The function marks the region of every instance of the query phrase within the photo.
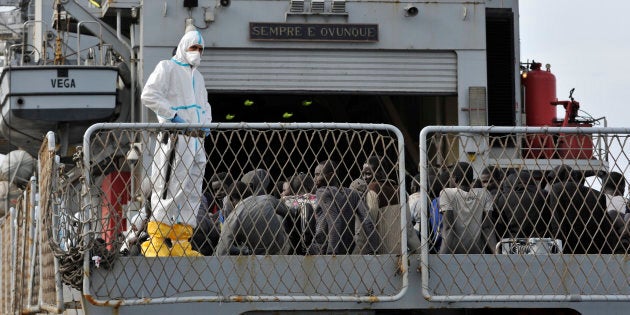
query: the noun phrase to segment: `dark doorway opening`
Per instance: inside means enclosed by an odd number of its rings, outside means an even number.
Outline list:
[[[402,132],[405,143],[405,166],[407,174],[413,175],[418,172],[419,154],[419,134],[422,128],[429,125],[457,125],[457,97],[453,95],[397,95],[345,94],[268,93],[264,94],[260,93],[240,94],[211,92],[208,99],[212,105],[214,122],[328,122],[390,124],[396,127]]]

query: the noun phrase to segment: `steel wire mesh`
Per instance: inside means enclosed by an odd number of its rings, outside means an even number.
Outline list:
[[[395,299],[405,287],[406,263],[402,262],[403,242],[401,187],[405,183],[399,166],[404,165],[400,135],[394,128],[376,125],[301,125],[267,124],[260,126],[243,124],[213,126],[209,135],[204,138],[188,129],[154,125],[104,125],[94,129],[85,145],[89,198],[89,213],[84,221],[92,238],[116,258],[108,268],[91,264],[90,293],[102,300],[128,300],[132,303],[144,298],[175,300],[190,298],[237,300],[239,296],[255,299],[323,300],[387,298]],[[140,212],[148,214],[141,224],[145,228],[147,221],[159,222],[156,213],[147,213],[174,194],[185,195],[179,207],[201,209],[191,241],[193,247],[206,257],[142,257],[140,246],[147,235],[142,230],[130,237],[131,218]],[[378,164],[372,170],[379,178],[365,185],[367,192],[360,192],[348,188],[352,182],[364,175],[364,165],[372,155],[377,157]],[[322,161],[335,161],[334,172],[318,190],[316,168]],[[187,160],[186,155],[196,157],[201,145],[207,157],[205,172],[197,175],[193,161]],[[203,194],[199,199],[194,189],[171,188],[192,177],[199,181]],[[155,235],[169,238],[163,246],[172,253],[174,244],[180,241],[170,231]],[[129,159],[129,150],[138,142],[143,149],[137,162]],[[280,195],[283,181],[290,185],[290,193]],[[368,207],[367,196],[371,190],[374,207]],[[166,222],[173,226],[177,219],[187,222],[183,216]],[[162,156],[167,163],[156,163],[157,156]],[[178,153],[169,158],[172,147]],[[329,200],[325,207],[318,201]],[[147,246],[154,246],[150,237]]]
[[[423,278],[425,298],[442,301],[567,300],[574,299],[617,300],[630,298],[629,281],[626,262],[629,248],[627,187],[628,155],[628,129],[570,129],[478,127],[473,128],[429,127],[423,133],[421,152],[424,158],[420,168],[425,173],[423,195],[426,199],[420,212],[427,231],[437,230],[439,237],[424,234],[422,238],[428,245],[423,259],[428,272]],[[611,198],[622,200],[615,206]]]

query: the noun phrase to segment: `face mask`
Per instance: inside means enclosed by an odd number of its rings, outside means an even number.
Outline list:
[[[201,56],[199,52],[197,51],[187,51],[186,54],[186,58],[189,64],[195,67],[198,66],[199,66],[201,60]]]

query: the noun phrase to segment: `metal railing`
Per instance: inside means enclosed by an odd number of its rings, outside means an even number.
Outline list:
[[[40,157],[39,185],[33,184],[21,204],[1,221],[2,275],[2,311],[6,313],[25,312],[61,312],[66,306],[68,284],[81,289],[86,301],[98,306],[199,302],[387,302],[403,300],[409,306],[409,286],[419,285],[418,291],[430,302],[517,302],[630,301],[630,283],[627,266],[630,243],[630,224],[606,195],[614,172],[621,173],[626,189],[620,196],[627,205],[627,178],[630,160],[630,128],[428,127],[421,132],[419,190],[407,198],[406,189],[396,189],[396,213],[369,213],[382,243],[374,254],[350,252],[333,254],[299,252],[308,239],[300,236],[288,254],[233,252],[225,256],[210,252],[203,257],[154,257],[132,256],[120,251],[122,246],[135,246],[121,235],[128,233],[131,216],[146,208],[142,205],[152,193],[143,183],[151,172],[153,159],[160,147],[156,139],[164,133],[201,144],[191,131],[210,126],[211,132],[203,140],[207,157],[205,187],[211,190],[218,173],[252,184],[244,175],[255,169],[265,169],[273,181],[280,182],[306,175],[314,176],[315,167],[323,160],[336,159],[340,186],[346,187],[364,175],[362,169],[370,156],[380,156],[381,165],[391,164],[382,169],[396,187],[406,187],[402,135],[390,125],[338,124],[241,124],[198,125],[162,124],[96,124],[86,132],[84,145],[74,158],[78,166],[63,173],[58,162]],[[412,209],[420,231],[420,246],[418,283],[409,283],[407,209]],[[458,231],[459,207],[442,200],[455,200],[462,196],[484,200]],[[458,172],[469,170],[459,162],[466,162],[473,174],[469,189]],[[306,225],[298,221],[287,232],[306,232]],[[453,236],[483,235],[482,243]],[[370,204],[370,184],[363,200],[367,208],[374,211]],[[440,212],[435,212],[429,202],[437,197]],[[601,143],[608,151],[593,150],[593,143]],[[54,165],[54,170],[43,171],[43,164]],[[57,259],[50,263],[49,245]],[[315,202],[322,214],[330,210]],[[233,214],[245,208],[236,203]],[[442,237],[442,245],[437,245],[436,233]],[[266,195],[276,194],[270,184]],[[480,234],[473,226],[492,233]],[[427,307],[426,301],[419,301],[417,307]],[[296,199],[280,197],[279,203]],[[436,220],[436,213],[442,213],[442,221]],[[212,200],[204,209],[212,209]]]
[[[58,170],[60,164],[55,154],[54,134],[50,131],[42,145],[38,159],[37,175],[42,177],[33,176],[24,188],[18,201],[0,221],[0,230],[2,234],[0,245],[2,252],[1,276],[3,285],[1,291],[0,310],[3,314],[52,313],[61,313],[67,309],[65,302],[69,302],[75,308],[78,301],[67,288],[64,292],[64,285],[61,281],[59,262],[55,257],[53,249],[50,245],[52,240],[49,232],[53,229],[54,219],[51,213],[52,208],[58,206],[55,201]]]
[[[336,173],[341,187],[348,187],[352,181],[361,176],[361,169],[369,156],[381,156],[381,163],[390,165],[384,172],[395,187],[405,187],[403,142],[400,130],[388,125],[312,123],[280,124],[276,123],[189,125],[171,124],[96,124],[86,131],[83,149],[84,176],[87,187],[83,200],[84,231],[89,243],[101,244],[108,249],[106,256],[95,258],[94,248],[84,261],[84,273],[91,276],[84,279],[83,293],[91,303],[98,305],[125,305],[203,301],[346,301],[368,302],[397,300],[405,294],[407,286],[407,235],[401,232],[408,223],[403,211],[406,207],[405,189],[395,189],[393,209],[387,215],[395,221],[382,219],[386,214],[368,212],[381,241],[375,255],[366,255],[348,248],[349,252],[330,254],[311,254],[292,241],[291,234],[306,234],[294,220],[291,210],[282,215],[287,199],[276,199],[271,183],[262,198],[278,201],[274,211],[281,219],[290,244],[288,254],[274,254],[249,243],[253,232],[248,230],[236,253],[230,249],[230,255],[210,254],[204,257],[161,257],[123,256],[118,254],[119,248],[126,242],[116,236],[129,229],[123,222],[130,217],[129,212],[143,211],[142,207],[127,205],[128,212],[121,212],[120,197],[130,193],[131,200],[157,198],[154,192],[143,191],[133,192],[117,190],[118,197],[111,197],[116,182],[124,182],[125,187],[142,187],[141,181],[154,177],[148,174],[162,171],[151,164],[163,146],[156,139],[177,135],[177,141],[187,141],[186,151],[205,144],[207,157],[206,174],[223,173],[237,181],[249,183],[248,192],[254,194],[232,204],[234,214],[247,211],[248,200],[257,200],[255,183],[246,178],[251,170],[265,170],[269,177],[262,181],[276,183],[288,180],[301,173],[311,177],[319,162],[330,159],[338,162]],[[129,163],[129,149],[143,148],[137,162]],[[209,127],[211,131],[204,141],[197,137],[196,130]],[[359,219],[359,204],[352,204],[352,222]],[[271,218],[259,231],[262,235],[272,227]],[[305,195],[314,192],[313,187],[303,184]],[[236,189],[234,184],[225,194],[232,197]],[[349,230],[361,224],[342,223]],[[230,226],[228,214],[222,228]],[[353,196],[361,196],[356,192],[347,192]],[[229,207],[224,202],[222,212]],[[178,179],[185,175],[172,174]],[[352,244],[360,244],[357,237]],[[210,187],[212,183],[206,182],[204,186]],[[183,173],[193,173],[189,168]]]
[[[629,245],[628,237],[627,192],[630,128],[470,127],[429,126],[423,129],[420,135],[420,180],[421,190],[419,218],[421,225],[421,239],[424,245],[421,256],[423,297],[430,301],[445,302],[558,301],[630,301],[630,283],[627,265]],[[471,170],[473,178],[480,181],[477,186],[461,176]],[[625,206],[615,208],[610,201],[614,194]],[[477,201],[466,206],[453,204],[462,198]],[[593,143],[600,144],[609,151],[594,150]],[[477,218],[462,226],[466,216],[472,217]],[[442,162],[450,159],[452,163],[448,165]],[[614,177],[614,171],[622,177]],[[435,241],[441,236],[441,244]],[[487,177],[481,181],[483,172]],[[498,163],[506,160],[512,163]],[[622,192],[611,193],[616,189]]]

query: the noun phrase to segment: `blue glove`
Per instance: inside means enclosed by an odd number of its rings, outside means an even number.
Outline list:
[[[185,121],[180,117],[176,114],[171,120],[171,122],[176,123],[186,123],[186,121]]]
[[[210,133],[210,129],[208,128],[201,128],[201,130],[205,133],[203,134],[207,137]]]

